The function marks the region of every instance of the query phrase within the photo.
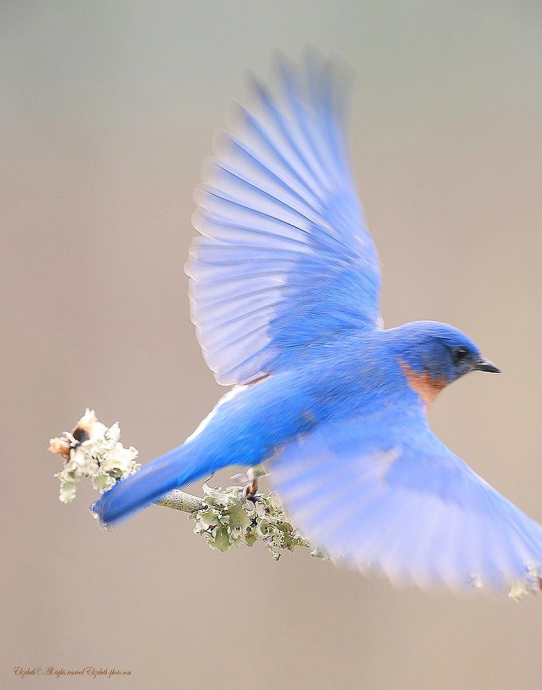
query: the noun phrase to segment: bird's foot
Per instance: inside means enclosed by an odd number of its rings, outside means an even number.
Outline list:
[[[259,498],[258,490],[259,486],[258,481],[260,477],[265,476],[266,472],[262,464],[249,468],[246,474],[236,474],[231,478],[243,485],[243,494],[246,499],[256,502]]]
[[[244,488],[244,492],[245,498],[254,502],[258,500],[258,478],[254,476],[248,485]]]

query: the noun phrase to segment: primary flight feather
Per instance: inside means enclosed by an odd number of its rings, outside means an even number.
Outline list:
[[[94,508],[104,523],[113,524],[175,489],[230,464],[254,465],[268,460],[273,482],[295,523],[315,544],[367,572],[383,573],[396,583],[413,582],[422,587],[445,585],[455,590],[481,586],[506,591],[513,587],[538,588],[542,564],[542,529],[486,483],[436,438],[427,424],[426,409],[444,387],[469,371],[499,371],[467,336],[449,325],[422,321],[387,330],[383,328],[379,310],[381,276],[378,256],[355,192],[347,151],[345,123],[347,78],[338,65],[311,53],[300,71],[281,58],[278,65],[279,99],[254,78],[257,107],[253,112],[238,106],[236,131],[221,133],[217,156],[206,164],[203,184],[198,190],[194,225],[201,234],[194,242],[187,267],[193,318],[206,360],[220,384],[235,385],[195,433],[182,445],[154,461],[104,494]]]

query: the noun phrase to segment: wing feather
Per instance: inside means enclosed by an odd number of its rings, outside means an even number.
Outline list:
[[[446,586],[453,589],[466,589],[474,585],[500,590],[522,587],[527,590],[538,587],[538,573],[542,573],[542,528],[491,487],[439,441],[429,428],[422,411],[401,417],[395,412],[383,417],[378,425],[364,425],[363,420],[328,423],[285,447],[272,463],[272,480],[294,521],[312,542],[335,556],[344,558],[364,572],[383,572],[395,583],[414,582],[421,587]]]
[[[355,194],[346,147],[345,108],[346,90],[337,65],[311,53],[301,73],[282,59],[278,69],[282,101],[280,105],[257,80],[253,80],[259,111],[257,115],[240,105],[237,130],[221,134],[218,154],[204,165],[204,183],[196,192],[198,206],[193,223],[202,236],[194,241],[188,266],[193,319],[207,362],[221,384],[248,383],[287,365],[312,342],[335,339],[349,329],[375,328],[379,323],[380,270],[377,254]]]

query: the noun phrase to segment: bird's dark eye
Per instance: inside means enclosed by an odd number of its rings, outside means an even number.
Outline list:
[[[459,347],[452,350],[452,358],[455,365],[459,364],[468,357],[468,352],[467,348],[463,347]]]

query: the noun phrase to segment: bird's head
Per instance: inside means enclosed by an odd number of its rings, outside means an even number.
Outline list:
[[[393,350],[411,387],[415,389],[426,402],[432,402],[442,389],[468,372],[476,370],[497,373],[501,370],[482,355],[479,348],[470,338],[456,328],[442,323],[427,321],[420,321],[407,324],[395,329],[391,329],[388,333],[393,344]]]

